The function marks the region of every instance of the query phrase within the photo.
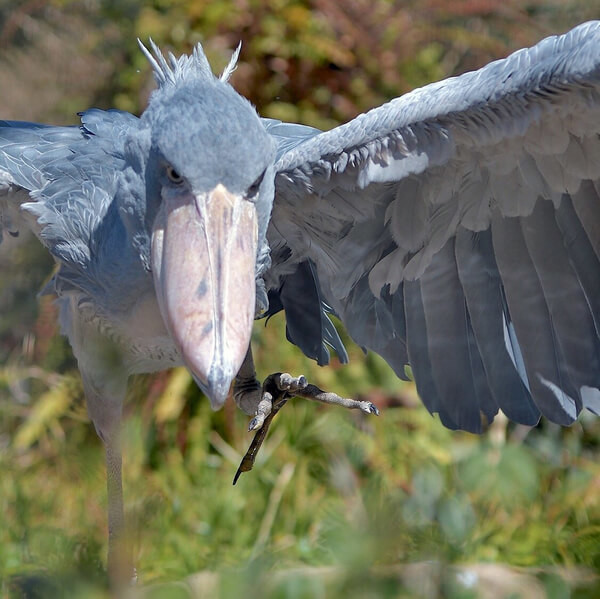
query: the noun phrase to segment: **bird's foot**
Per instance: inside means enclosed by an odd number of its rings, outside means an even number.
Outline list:
[[[290,397],[295,396],[331,405],[337,405],[350,409],[358,409],[367,414],[379,415],[379,410],[372,402],[355,400],[342,397],[334,393],[324,391],[315,385],[309,384],[304,376],[294,377],[287,373],[276,373],[266,377],[261,389],[256,378],[236,381],[234,388],[234,397],[237,404],[246,413],[253,408],[255,415],[249,423],[249,431],[257,431],[254,438],[237,471],[233,482],[234,486],[242,472],[246,472],[252,469],[257,454],[266,436],[271,423],[275,415],[287,402]]]
[[[265,421],[272,411],[274,403],[293,396],[298,396],[308,385],[306,378],[302,375],[295,377],[287,373],[275,373],[266,378],[263,385],[261,398],[257,406],[254,418],[250,421],[248,429],[250,431],[257,430],[263,427]],[[277,406],[277,411],[284,405],[282,404]]]

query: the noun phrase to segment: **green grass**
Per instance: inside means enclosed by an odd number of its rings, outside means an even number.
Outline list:
[[[415,401],[414,387],[396,381],[379,359],[352,350],[352,363],[346,368],[316,369],[293,348],[280,343],[283,333],[280,321],[263,330],[256,346],[260,373],[281,369],[307,373],[321,385],[351,396],[379,389],[377,399],[392,403],[399,398],[407,406],[383,408],[379,419],[294,399],[279,414],[254,468],[233,487],[231,479],[252,436],[245,432],[248,418],[230,408],[214,414],[182,370],[154,379],[139,379],[132,392],[124,427],[126,504],[140,580],[144,585],[180,581],[203,569],[222,574],[221,596],[237,597],[270,573],[300,566],[336,566],[343,574],[331,582],[299,574],[270,585],[269,597],[397,597],[404,591],[397,576],[373,575],[393,566],[429,560],[445,565],[487,562],[527,567],[554,566],[599,568],[600,564],[600,473],[597,420],[590,416],[565,431],[549,425],[529,431],[501,424],[493,433],[479,437],[446,430]],[[106,503],[102,447],[87,420],[76,376],[33,371],[37,378],[19,379],[32,372],[6,369],[0,404],[3,449],[0,455],[0,574],[6,590],[28,581],[44,596],[102,596],[105,591]],[[32,391],[34,399],[14,403],[8,384]],[[171,586],[153,588],[151,596],[171,596],[184,590]],[[447,591],[445,596],[462,597],[462,591]]]

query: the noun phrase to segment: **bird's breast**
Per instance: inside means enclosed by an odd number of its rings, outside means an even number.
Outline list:
[[[143,295],[133,304],[124,318],[117,318],[120,335],[125,341],[126,349],[130,363],[129,369],[131,373],[151,372],[182,364],[181,358],[166,328],[159,309],[155,294],[151,292]]]
[[[154,293],[142,293],[139,298],[118,312],[106,310],[101,306],[77,293],[64,294],[59,300],[61,307],[61,324],[63,331],[68,337],[80,364],[96,360],[98,352],[94,349],[98,344],[107,342],[116,349],[126,373],[132,374],[158,371],[183,364],[181,358],[163,322]]]

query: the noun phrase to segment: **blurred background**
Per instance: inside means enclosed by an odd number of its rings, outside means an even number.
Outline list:
[[[346,338],[351,364],[318,368],[285,340],[285,323],[280,315],[255,324],[255,354],[260,377],[279,370],[304,374],[325,389],[375,402],[383,413],[377,419],[292,399],[277,417],[253,470],[232,487],[232,477],[251,439],[245,418],[229,400],[224,410],[214,414],[184,369],[134,379],[126,409],[124,465],[125,500],[144,597],[188,597],[208,581],[211,597],[598,597],[600,590],[594,578],[600,567],[600,421],[588,414],[564,431],[544,421],[534,429],[508,424],[501,417],[482,437],[448,431],[421,406],[413,385],[400,382],[377,356],[364,354]],[[141,112],[154,85],[149,67],[136,45],[137,36],[180,54],[201,40],[215,70],[220,71],[241,39],[242,53],[231,83],[267,116],[328,129],[415,87],[481,66],[516,49],[600,15],[600,0],[155,0],[147,3],[130,0],[0,0],[0,118],[75,125],[77,111],[93,106]],[[58,330],[52,297],[35,297],[52,270],[52,261],[33,238],[6,239],[0,250],[0,595],[16,597],[105,597],[106,502],[103,448],[87,418],[75,361]]]

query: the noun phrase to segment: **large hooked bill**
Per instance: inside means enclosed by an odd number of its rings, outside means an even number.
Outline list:
[[[255,270],[258,230],[256,209],[252,202],[220,185],[206,193],[183,193],[175,198],[164,201],[154,226],[152,238],[152,266],[156,291],[161,312],[167,327],[186,365],[201,388],[209,398],[214,409],[221,407],[227,397],[232,380],[238,372],[248,349],[255,312]]]

